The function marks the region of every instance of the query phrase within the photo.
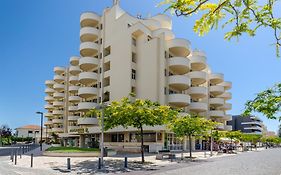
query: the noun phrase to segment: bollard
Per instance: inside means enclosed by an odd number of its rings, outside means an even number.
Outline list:
[[[31,169],[33,166],[33,154],[31,154]]]
[[[69,162],[71,162],[69,157],[68,159],[67,157],[67,169],[70,170],[71,170],[71,163]]]
[[[20,160],[22,157],[22,149],[21,151],[22,147],[21,146],[19,150]]]
[[[17,164],[17,148],[15,151],[14,157],[15,155],[15,161],[14,162],[16,166]]]
[[[98,161],[98,169],[101,169],[101,158],[99,158]]]
[[[124,168],[128,168],[128,159],[126,155],[124,162]]]
[[[13,150],[11,148],[10,160],[13,162]]]
[[[204,151],[204,158],[206,158],[206,151]]]

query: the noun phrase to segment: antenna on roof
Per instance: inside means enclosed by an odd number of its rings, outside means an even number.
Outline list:
[[[113,0],[113,5],[119,5],[120,1],[121,0]]]

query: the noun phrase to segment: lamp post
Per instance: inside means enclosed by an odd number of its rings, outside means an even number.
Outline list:
[[[40,114],[41,116],[41,130],[40,143],[40,151],[42,151],[42,144],[43,130],[43,112],[36,112],[36,114]]]

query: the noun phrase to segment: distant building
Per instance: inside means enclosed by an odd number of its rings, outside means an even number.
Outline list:
[[[18,137],[20,137],[25,138],[30,137],[34,139],[37,144],[40,139],[41,135],[41,127],[38,125],[25,125],[27,126],[23,126],[15,129],[16,131],[15,135]],[[45,127],[44,129],[43,127],[43,139],[47,138],[46,137]]]
[[[248,116],[234,115],[233,117],[232,115],[232,120],[227,122],[228,125],[232,126],[232,130],[235,131],[239,131],[239,130],[244,133],[255,134],[262,134],[264,126],[262,120],[255,116]]]
[[[267,131],[266,134],[266,136],[276,136],[276,133],[273,131]]]

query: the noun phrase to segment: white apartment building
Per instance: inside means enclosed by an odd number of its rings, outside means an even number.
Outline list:
[[[82,117],[89,110],[95,107],[102,102],[109,103],[118,100],[134,92],[137,98],[146,99],[157,101],[161,104],[183,109],[184,113],[196,113],[221,123],[217,128],[222,130],[231,129],[226,125],[226,121],[231,120],[231,116],[225,112],[233,107],[227,102],[233,95],[228,91],[233,84],[224,80],[223,74],[213,73],[207,64],[205,52],[191,49],[191,45],[188,40],[176,37],[172,31],[172,19],[163,13],[150,18],[133,17],[120,8],[118,0],[116,0],[111,8],[106,8],[101,16],[92,12],[82,13],[80,20],[80,56],[71,57],[69,66],[63,67],[54,67],[54,79],[45,81],[47,87],[45,91],[47,95],[45,99],[47,103],[45,108],[48,112],[44,115],[49,119],[45,124],[51,132],[58,133],[61,139],[70,141],[77,146],[90,146],[92,142],[99,140],[99,136],[101,131],[96,118],[86,118]],[[138,150],[140,144],[137,130],[133,128],[126,129],[119,127],[105,132],[105,147],[134,151]],[[176,140],[175,136],[163,126],[145,127],[145,144],[150,153],[166,147],[180,145],[187,149],[187,139],[183,143]]]

